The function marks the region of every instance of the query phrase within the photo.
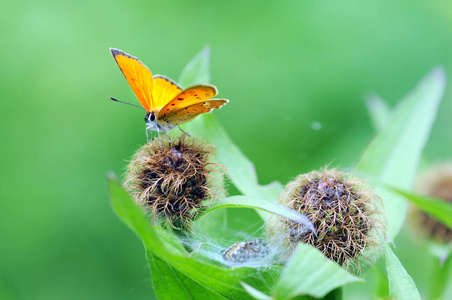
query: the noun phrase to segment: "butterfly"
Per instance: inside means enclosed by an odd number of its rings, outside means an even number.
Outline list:
[[[160,140],[160,132],[164,132],[169,142],[170,142],[167,132],[177,126],[184,132],[179,125],[190,121],[202,114],[210,112],[214,109],[220,107],[229,102],[227,99],[218,99],[212,98],[219,94],[217,88],[212,85],[195,85],[184,90],[172,80],[167,77],[160,75],[152,75],[151,71],[140,61],[135,57],[120,50],[114,48],[110,48],[110,52],[132,89],[143,109],[147,112],[145,116],[147,141],[149,141],[148,131],[153,139],[152,131],[157,131]],[[118,100],[112,97],[112,100],[138,107],[140,106]]]

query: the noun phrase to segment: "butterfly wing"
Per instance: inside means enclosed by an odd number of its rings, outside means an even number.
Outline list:
[[[135,57],[128,54],[120,50],[114,48],[110,48],[110,52],[111,52],[115,60],[139,101],[142,106],[148,111],[155,106],[153,102],[152,97],[153,81],[152,74],[148,68]]]
[[[117,49],[109,48],[115,60],[142,106],[148,111],[157,111],[175,97],[183,91],[177,84],[167,77],[159,75],[153,76],[149,69],[140,61],[135,57]]]
[[[228,99],[212,99],[201,102],[193,104],[189,106],[176,110],[174,110],[164,116],[163,122],[167,122],[173,125],[178,125],[192,120],[201,114],[211,112],[213,109],[218,108],[227,103],[228,103]]]
[[[198,85],[189,88],[177,95],[162,108],[158,114],[157,119],[166,120],[167,116],[173,112],[191,106],[195,104],[201,103],[217,95],[218,94],[217,90],[215,86],[207,85]]]
[[[155,75],[153,78],[153,82],[152,97],[154,106],[157,110],[169,102],[183,91],[181,87],[178,86],[175,82],[168,78],[164,76],[160,75]]]

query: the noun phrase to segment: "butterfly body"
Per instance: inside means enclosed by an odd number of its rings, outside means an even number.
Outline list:
[[[169,123],[165,123],[161,122],[158,121],[155,113],[153,112],[148,112],[145,116],[146,128],[146,132],[150,132],[154,131],[161,132],[165,132],[165,133],[170,130],[176,126]]]
[[[176,126],[192,120],[201,114],[210,112],[215,108],[219,108],[224,104],[228,103],[228,99],[213,99],[219,93],[214,85],[198,85],[190,87],[184,90],[172,80],[162,75],[157,75],[153,76],[149,69],[135,57],[117,49],[109,48],[115,60],[139,101],[143,109],[147,111],[145,118],[146,124],[146,133],[154,131],[166,133]],[[112,100],[122,102],[115,99]]]

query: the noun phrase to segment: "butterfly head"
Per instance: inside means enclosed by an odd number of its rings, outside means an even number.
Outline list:
[[[146,123],[148,129],[152,130],[156,130],[157,126],[158,128],[158,123],[156,114],[152,111],[151,112],[147,112],[144,119]]]
[[[155,122],[156,120],[156,116],[154,112],[149,112],[145,115],[145,119],[146,123],[148,123]]]
[[[145,115],[146,129],[150,131],[156,131],[160,132],[161,131],[166,132],[173,128],[175,125],[168,122],[166,122],[157,118],[158,114],[158,112],[150,111]]]

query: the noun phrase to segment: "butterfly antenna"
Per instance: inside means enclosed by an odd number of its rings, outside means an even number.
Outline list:
[[[146,111],[147,111],[146,109],[141,106],[126,102],[115,99],[116,98],[111,97],[110,99],[114,101],[129,105],[140,108]]]

